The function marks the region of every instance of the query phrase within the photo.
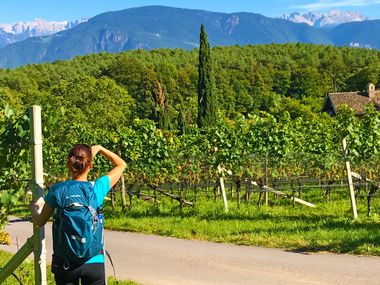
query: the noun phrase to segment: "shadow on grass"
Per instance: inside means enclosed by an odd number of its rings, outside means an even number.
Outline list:
[[[380,256],[380,233],[371,237],[364,237],[352,239],[346,239],[338,241],[332,242],[326,245],[321,245],[311,244],[307,246],[299,246],[293,249],[288,251],[292,252],[301,253],[311,253],[324,252],[345,253],[358,254],[371,255],[375,255]],[[368,248],[363,248],[365,246]]]
[[[267,208],[266,211],[261,211],[260,209],[240,212],[236,209],[232,210],[227,214],[223,210],[217,209],[214,210],[209,208],[205,210],[203,209],[189,208],[184,210],[180,210],[179,207],[174,207],[163,209],[156,207],[150,207],[143,210],[129,210],[123,211],[119,209],[105,209],[104,213],[109,217],[125,217],[138,219],[141,218],[193,218],[195,217],[200,220],[217,221],[227,221],[232,220],[245,221],[274,220],[279,221],[284,220],[296,222],[306,220],[313,222],[323,220],[336,219],[337,215],[326,213],[309,213],[305,214],[299,211],[294,213],[277,211],[272,212],[271,210],[276,208]]]

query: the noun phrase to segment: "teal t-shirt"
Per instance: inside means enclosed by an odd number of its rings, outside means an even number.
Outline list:
[[[103,205],[104,199],[110,189],[110,183],[109,176],[105,175],[94,181],[93,184],[97,202],[99,208]],[[48,192],[45,196],[45,202],[53,209],[57,208],[58,204],[54,196],[53,191],[48,191]],[[104,263],[104,254],[100,254],[93,257],[86,262],[87,263]],[[77,181],[69,180],[61,183],[91,183],[93,182],[82,181]]]

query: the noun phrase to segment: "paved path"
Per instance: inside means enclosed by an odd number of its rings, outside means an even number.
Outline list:
[[[182,285],[209,285],[214,284],[221,285],[234,284],[281,285],[291,285],[304,284],[317,285],[334,284],[371,285],[380,284],[380,257],[365,257],[346,255],[320,254],[310,254],[287,252],[282,250],[204,242],[121,232],[106,231],[106,245],[112,256],[115,264],[117,278],[134,280],[143,284]],[[32,231],[32,223],[12,218],[6,229],[11,234],[12,246],[0,246],[0,249],[17,252],[16,239],[21,247]],[[46,227],[48,255],[47,256],[50,260],[51,252],[51,224]],[[112,269],[107,265],[107,274],[112,275]]]

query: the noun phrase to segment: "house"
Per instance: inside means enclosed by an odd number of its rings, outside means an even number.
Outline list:
[[[324,106],[322,110],[323,112],[327,112],[330,116],[335,116],[339,107],[342,106],[346,106],[352,109],[356,112],[356,115],[360,116],[364,113],[364,109],[367,104],[373,103],[376,109],[380,109],[380,90],[376,90],[375,85],[371,83],[368,83],[366,92],[345,92],[329,93],[325,102]]]

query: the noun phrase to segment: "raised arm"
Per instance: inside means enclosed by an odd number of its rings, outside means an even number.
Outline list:
[[[112,163],[114,167],[111,170],[107,175],[109,177],[110,181],[110,186],[113,187],[120,178],[126,166],[126,165],[125,161],[116,154],[100,145],[95,145],[93,146],[92,147],[92,154],[94,158],[97,153],[101,154],[105,157]]]

